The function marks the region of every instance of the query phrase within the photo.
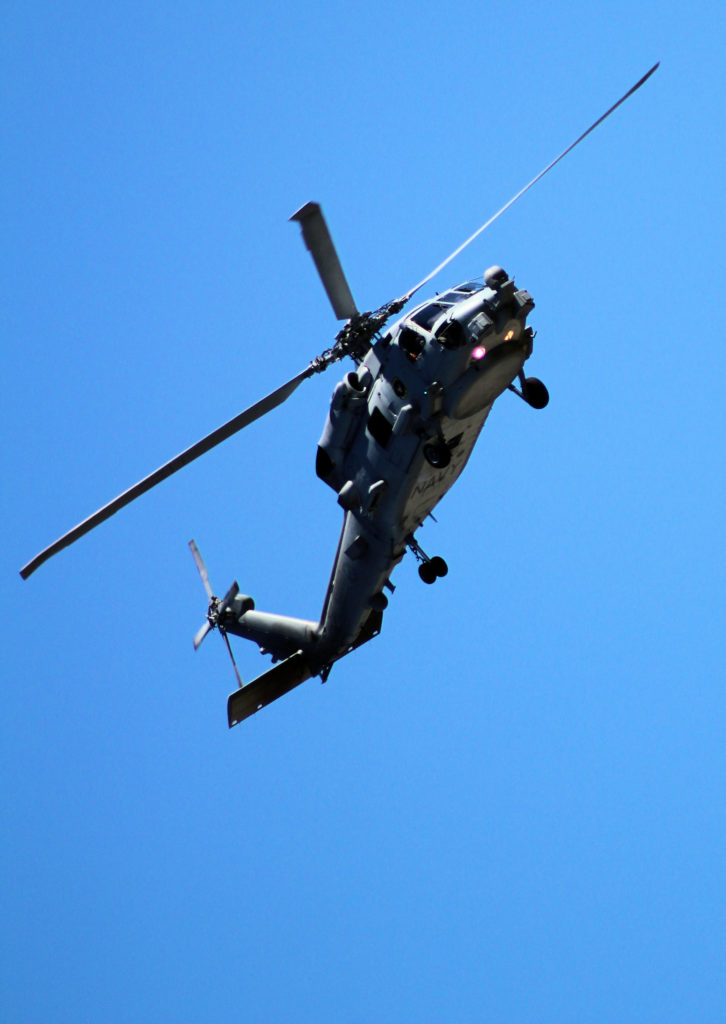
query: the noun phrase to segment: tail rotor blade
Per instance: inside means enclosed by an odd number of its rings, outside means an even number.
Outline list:
[[[235,673],[239,688],[242,688],[244,684],[239,671],[226,630],[222,627],[220,627],[220,632],[226,644]]]
[[[198,631],[194,638],[193,642],[194,650],[197,650],[209,632],[214,628],[208,619]]]
[[[355,316],[358,311],[320,206],[318,203],[309,202],[291,216],[290,220],[300,223],[304,241],[311,254],[336,316],[340,320],[348,320]]]
[[[239,592],[239,586],[236,580],[234,582],[224,597],[219,603],[219,614],[221,615],[229,605],[230,606]]]
[[[213,592],[210,583],[206,567],[196,544],[193,539],[188,542],[196,565],[203,583],[205,590],[210,601],[213,599]]]
[[[217,621],[217,627],[225,642],[235,673],[240,688],[244,685],[237,666],[227,632],[222,624]],[[239,585],[235,580],[224,598],[218,604],[218,616],[222,616],[226,608],[232,603],[239,592]]]

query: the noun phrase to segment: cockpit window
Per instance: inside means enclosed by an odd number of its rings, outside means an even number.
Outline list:
[[[425,330],[429,331],[434,323],[442,313],[444,307],[437,303],[431,303],[414,313],[409,319]]]
[[[473,293],[482,290],[486,286],[481,282],[473,280],[461,284],[456,287],[456,292]]]

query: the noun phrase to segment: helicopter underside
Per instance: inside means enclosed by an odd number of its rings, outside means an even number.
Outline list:
[[[285,663],[294,657],[289,670],[273,669],[259,680],[270,677],[273,690],[283,680],[320,675],[326,678],[333,663],[380,632],[383,613],[389,601],[384,590],[393,590],[391,574],[410,546],[420,550],[413,540],[414,533],[463,472],[494,401],[490,400],[483,408],[459,421],[439,414],[436,425],[445,443],[434,450],[423,440],[416,438],[396,488],[384,487],[377,493],[375,483],[385,469],[384,454],[368,462],[368,475],[357,478],[355,492],[373,493],[377,499],[365,505],[358,500],[346,512],[319,623],[250,610],[237,617],[231,607],[223,620],[226,631],[257,643],[262,651]],[[491,386],[500,394],[521,369],[527,350],[513,347],[496,360]]]

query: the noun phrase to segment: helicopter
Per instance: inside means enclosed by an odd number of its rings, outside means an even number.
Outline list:
[[[229,437],[279,407],[306,380],[347,357],[355,364],[335,387],[316,456],[315,474],[334,491],[343,512],[343,525],[320,617],[316,622],[260,611],[235,581],[222,598],[214,595],[205,565],[193,539],[189,545],[208,597],[207,617],[192,641],[196,650],[210,631],[218,630],[227,646],[239,685],[227,701],[228,725],[233,727],[310,678],[326,681],[335,663],[380,633],[393,571],[409,550],[416,557],[420,578],[429,586],[449,572],[444,558],[426,554],[415,533],[461,475],[496,399],[509,390],[534,409],[544,409],[550,400],[546,386],[537,378],[525,376],[524,365],[532,354],[535,332],[527,322],[535,301],[499,266],[491,266],[480,279],[467,280],[402,312],[416,294],[653,75],[659,66],[657,62],[636,84],[420,282],[403,295],[367,313],[358,311],[319,203],[308,202],[289,218],[298,224],[338,321],[345,321],[332,346],[291,379],[119,495],[47,547],[19,571],[26,580],[41,564],[147,491]],[[245,685],[241,679],[228,634],[255,642],[263,655],[272,655],[273,667]]]

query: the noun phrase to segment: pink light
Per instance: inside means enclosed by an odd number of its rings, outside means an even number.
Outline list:
[[[486,349],[482,346],[477,346],[472,353],[472,358],[476,360],[480,360],[486,356]]]

